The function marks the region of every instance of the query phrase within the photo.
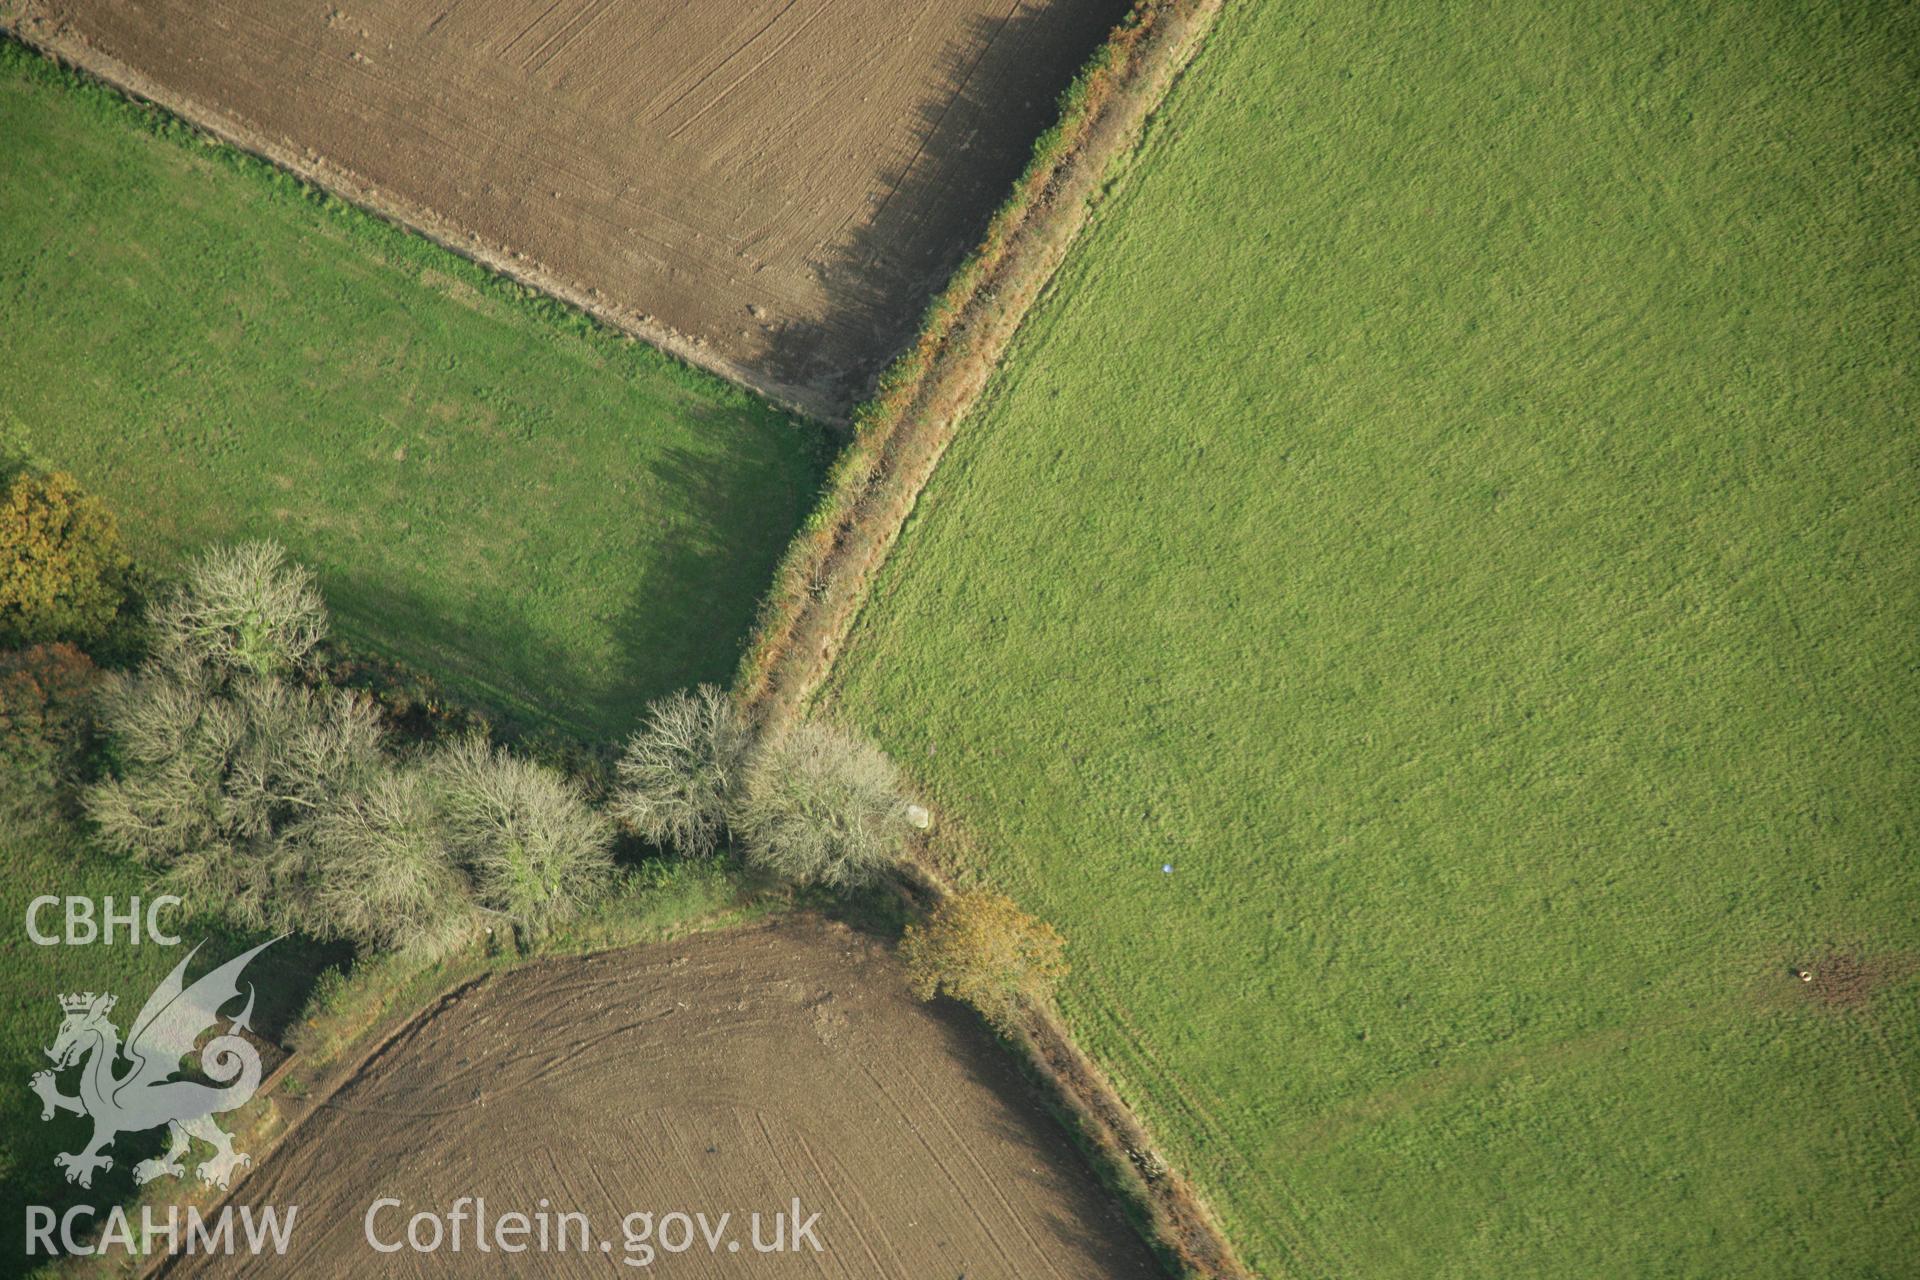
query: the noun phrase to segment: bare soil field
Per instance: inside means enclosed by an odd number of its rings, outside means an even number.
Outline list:
[[[631,1273],[621,1219],[633,1211],[731,1213],[740,1249],[660,1254],[651,1265],[673,1276],[1003,1277],[1007,1280],[1150,1277],[1159,1271],[1117,1206],[1100,1192],[1064,1133],[1036,1102],[1008,1059],[970,1019],[913,1001],[884,946],[839,925],[793,920],[513,971],[457,992],[385,1048],[236,1187],[235,1204],[300,1206],[285,1273],[312,1276],[447,1274],[557,1275]],[[590,1250],[510,1255],[474,1251],[471,1222],[462,1252],[376,1254],[362,1236],[368,1207],[385,1196],[402,1202],[375,1222],[383,1243],[401,1238],[412,1213],[447,1214],[459,1196],[485,1197],[487,1216],[567,1210],[588,1214],[596,1239]],[[751,1250],[747,1215],[788,1209],[794,1196],[813,1214],[823,1251],[764,1255]],[[261,1265],[245,1256],[176,1266],[171,1274],[239,1275]]]
[[[235,141],[590,309],[697,362],[812,412],[836,415],[862,394],[1003,197],[1071,74],[1126,7],[1121,0],[440,0],[265,0],[247,5],[204,0],[0,0],[0,15],[19,35]]]

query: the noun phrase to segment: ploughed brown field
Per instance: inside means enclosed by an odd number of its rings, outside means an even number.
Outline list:
[[[550,962],[494,977],[451,997],[383,1050],[235,1187],[235,1205],[299,1205],[287,1257],[265,1266],[246,1256],[180,1261],[168,1274],[431,1275],[563,1276],[661,1273],[685,1277],[911,1277],[917,1280],[1121,1280],[1158,1274],[1143,1244],[1004,1054],[970,1016],[913,1001],[886,947],[845,927],[802,918],[593,957]],[[593,1228],[590,1248],[540,1254],[477,1251],[470,1212],[459,1251],[377,1253],[363,1237],[368,1208],[385,1197],[401,1201],[376,1215],[373,1234],[385,1245],[403,1241],[411,1215],[428,1211],[446,1221],[460,1196],[484,1197],[490,1223],[511,1212],[583,1212]],[[736,1251],[695,1236],[691,1250],[627,1264],[626,1214],[728,1213]],[[755,1253],[749,1215],[762,1212],[761,1244],[773,1243],[773,1218],[798,1197],[822,1250]]]
[[[693,360],[816,413],[842,413],[908,336],[926,302],[984,228],[1071,75],[1125,8],[1124,0],[248,0],[14,0],[0,9],[23,36],[336,189],[577,301]]]

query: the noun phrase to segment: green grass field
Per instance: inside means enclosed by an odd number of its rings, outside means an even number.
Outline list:
[[[158,567],[204,542],[269,534],[316,568],[345,638],[423,668],[469,699],[571,732],[607,736],[625,729],[646,697],[702,679],[725,679],[778,555],[812,501],[822,463],[818,432],[742,392],[605,331],[430,244],[312,192],[282,174],[0,43],[0,417],[24,424],[39,452],[111,500],[141,553]]]
[[[1913,93],[1920,7],[1611,5],[1335,5],[1230,5],[924,494],[837,671],[830,708],[874,732],[920,777],[999,883],[1064,930],[1077,968],[1062,997],[1070,1023],[1205,1191],[1258,1271],[1270,1276],[1888,1276],[1911,1273],[1920,1207],[1920,575],[1916,575],[1920,95]]]

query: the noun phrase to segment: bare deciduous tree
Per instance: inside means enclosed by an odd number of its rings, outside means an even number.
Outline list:
[[[101,722],[120,755],[120,774],[89,788],[85,802],[106,846],[158,869],[170,888],[220,906],[248,925],[296,923],[304,899],[298,857],[285,845],[332,803],[371,784],[385,768],[384,733],[373,706],[341,690],[319,691],[262,676],[222,682],[207,662],[178,657],[170,663],[150,663],[134,674],[110,676],[101,693]]]
[[[335,800],[302,828],[296,840],[310,887],[314,931],[338,934],[381,950],[440,945],[463,928],[470,932],[474,918],[466,879],[454,862],[442,817],[419,770],[382,771],[365,789]]]
[[[703,856],[714,851],[726,827],[728,811],[740,788],[751,738],[745,721],[727,694],[709,684],[690,692],[677,692],[649,704],[642,728],[630,738],[618,765],[619,788],[613,812],[646,839],[687,856]]]
[[[328,628],[327,612],[310,570],[288,561],[283,548],[269,540],[210,548],[189,564],[183,585],[149,612],[156,656],[205,660],[220,676],[243,673],[261,676],[290,674],[306,667]]]
[[[611,880],[611,824],[566,776],[469,738],[435,752],[416,767],[395,763],[377,709],[358,695],[306,683],[327,618],[311,576],[270,543],[211,550],[191,564],[182,587],[148,614],[155,648],[137,672],[110,677],[102,689],[100,722],[111,744],[116,775],[88,789],[85,801],[106,845],[157,869],[168,887],[243,922],[349,937],[372,949],[446,948],[471,935],[479,905],[509,917],[525,936],[536,936],[603,895]]]
[[[369,785],[384,767],[384,735],[375,709],[346,692],[318,690],[281,678],[301,671],[326,629],[326,614],[308,570],[288,563],[282,550],[269,542],[209,550],[191,563],[178,590],[148,610],[154,652],[135,673],[110,677],[101,693],[101,720],[119,760],[118,776],[90,788],[86,804],[107,845],[157,868],[170,888],[214,904],[247,924],[305,923],[303,860],[287,843],[332,802]]]
[[[749,764],[732,824],[752,861],[790,880],[844,889],[870,882],[897,859],[910,829],[896,766],[876,747],[826,724],[800,724],[757,748]]]
[[[576,785],[558,772],[493,748],[481,737],[471,736],[434,753],[427,766],[456,860],[471,870],[482,905],[508,916],[524,933],[535,937],[603,897],[611,880],[611,825],[603,815],[590,808]]]

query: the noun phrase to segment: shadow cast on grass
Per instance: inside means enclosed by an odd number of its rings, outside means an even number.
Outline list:
[[[621,603],[597,620],[571,615],[564,621],[586,630],[590,643],[581,643],[555,631],[547,580],[541,568],[464,600],[458,612],[403,581],[326,564],[315,565],[338,632],[349,645],[427,675],[456,700],[484,714],[509,735],[544,729],[582,741],[612,741],[634,727],[647,700],[704,681],[726,684],[738,662],[765,587],[820,478],[821,466],[813,466],[809,492],[796,496],[791,524],[768,530],[763,512],[744,513],[739,478],[707,456],[668,447],[645,461],[655,491],[671,498],[643,515],[610,509],[606,518],[652,521],[660,534],[630,565],[631,578],[619,591]],[[538,598],[548,605],[544,614],[528,605]]]

